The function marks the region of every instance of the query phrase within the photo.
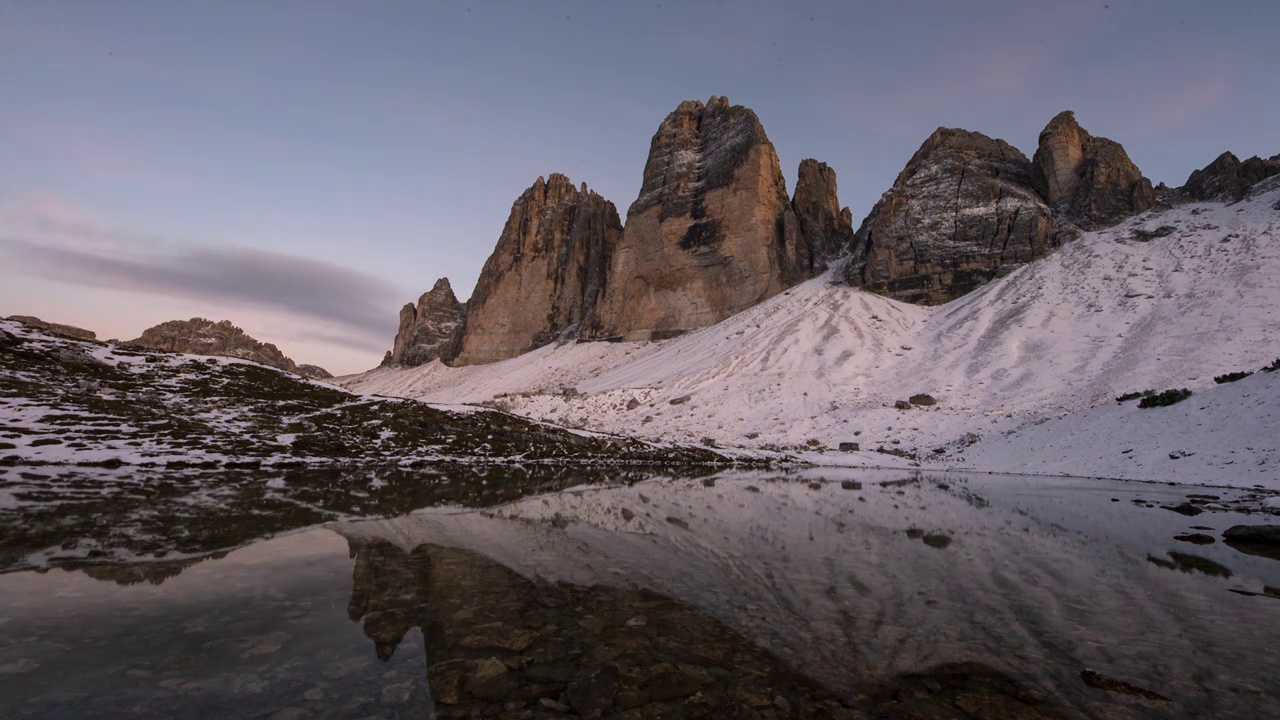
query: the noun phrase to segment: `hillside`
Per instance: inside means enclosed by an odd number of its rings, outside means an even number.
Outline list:
[[[661,342],[553,345],[492,365],[450,368],[437,361],[417,368],[382,368],[340,381],[353,390],[455,403],[491,402],[517,413],[573,426],[672,440],[751,448],[813,449],[819,461],[883,465],[911,460],[869,451],[879,448],[939,465],[1148,479],[1277,484],[1277,378],[1258,377],[1235,387],[1214,387],[1215,374],[1260,368],[1280,355],[1280,310],[1274,302],[1280,295],[1280,185],[1269,179],[1240,204],[1194,203],[1146,212],[1111,228],[1084,234],[1058,251],[943,306],[908,305],[837,283],[840,267],[713,326]],[[1047,445],[1043,433],[1054,427],[1080,439],[1087,428],[1070,425],[1106,415],[1118,434],[1092,438],[1104,445],[1087,455]],[[1113,398],[1125,392],[1179,387],[1197,391],[1187,406],[1140,411],[1116,407]],[[1141,466],[1119,455],[1130,443],[1127,432],[1153,455],[1184,451],[1195,455]],[[1174,417],[1210,422],[1215,415],[1234,419],[1209,434],[1172,422]],[[929,393],[940,401],[933,407],[897,410],[893,404],[917,393]],[[1152,434],[1136,417],[1162,418],[1163,432]],[[841,442],[858,442],[859,453],[833,453]],[[1188,444],[1215,443],[1212,454]]]
[[[462,408],[452,409],[397,399],[361,397],[331,385],[304,379],[277,369],[242,360],[145,351],[60,337],[16,322],[0,322],[0,466],[74,465],[113,468],[123,465],[212,468],[354,464],[429,464],[447,462],[675,462],[723,460],[713,452],[569,431],[500,412]]]

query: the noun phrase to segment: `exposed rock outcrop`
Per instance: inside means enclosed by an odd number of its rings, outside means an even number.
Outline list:
[[[323,368],[312,364],[300,364],[296,366],[296,374],[307,378],[319,380],[330,379],[334,377],[332,374]]]
[[[387,353],[382,362],[382,366],[395,365],[417,366],[450,355],[451,343],[455,330],[462,324],[466,307],[458,301],[447,278],[439,278],[432,289],[423,294],[415,304],[408,303],[400,310],[400,323],[394,341],[392,350]]]
[[[626,340],[659,339],[713,324],[772,296],[809,275],[811,265],[785,185],[777,156],[754,112],[715,96],[706,103],[685,101],[665,119],[653,137],[639,197],[628,210],[626,227],[613,258],[601,304],[589,323],[586,336],[593,339],[618,338]]]
[[[468,306],[465,320],[456,340],[456,355],[451,364],[462,365],[486,363],[514,357],[564,337],[577,337],[605,287],[609,260],[624,231],[615,206],[583,185],[577,189],[565,175],[551,174],[547,180],[540,178],[516,200],[495,249],[486,262]]]
[[[847,279],[872,291],[907,302],[937,304],[958,297],[1022,264],[1047,254],[1060,243],[1052,212],[1031,185],[1031,163],[1022,153],[1004,141],[963,130],[940,128],[925,141],[885,195],[878,201],[857,232],[854,257],[846,272]]]
[[[1108,226],[1155,205],[1155,193],[1150,181],[1141,174],[1120,144],[1105,138],[1093,137],[1077,123],[1072,111],[1064,111],[1053,118],[1041,133],[1032,166],[1032,183],[1041,196],[1068,220],[1085,229]]]
[[[1263,180],[1280,174],[1280,154],[1264,160],[1256,155],[1242,162],[1232,152],[1225,152],[1206,167],[1192,172],[1184,186],[1179,189],[1180,196],[1188,200],[1205,201],[1225,201],[1234,202],[1243,199],[1252,187]]]
[[[851,250],[854,235],[851,214],[847,207],[842,208],[838,200],[836,174],[829,166],[812,159],[804,159],[799,165],[797,185],[792,201],[792,206],[798,220],[803,247],[809,256],[801,259],[809,276],[817,275],[826,269],[830,261],[846,254]]]
[[[145,330],[140,337],[123,344],[156,350],[205,355],[240,358],[294,373],[302,374],[294,361],[286,356],[273,344],[260,342],[226,320],[218,322],[202,318],[195,318],[185,321],[178,320],[165,322]],[[328,372],[315,366],[307,366],[313,368],[307,377],[332,377]]]
[[[33,316],[13,315],[6,319],[30,325],[64,336],[84,340],[96,340],[96,333],[88,330],[73,326],[48,322]]]

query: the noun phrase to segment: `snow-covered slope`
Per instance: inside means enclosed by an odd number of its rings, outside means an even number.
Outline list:
[[[722,445],[834,451],[840,442],[859,442],[862,453],[825,453],[825,461],[891,464],[903,459],[867,451],[878,449],[913,451],[921,461],[1006,470],[1243,483],[1277,483],[1276,385],[1261,378],[1238,387],[1214,387],[1213,376],[1235,370],[1256,370],[1280,355],[1280,186],[1272,180],[1246,201],[1232,205],[1200,203],[1147,213],[1108,230],[1088,234],[1052,255],[951,303],[933,308],[909,305],[832,283],[833,274],[812,280],[710,328],[658,343],[590,343],[552,346],[496,364],[452,369],[437,363],[411,369],[385,368],[342,380],[352,390],[447,402],[495,402],[513,411],[574,426],[680,441],[712,440]],[[1113,397],[1131,390],[1190,387],[1198,394],[1181,407],[1139,411],[1115,406]],[[896,410],[893,403],[916,393],[932,393],[940,403],[928,409]],[[1141,464],[1120,455],[1132,431],[1154,461]],[[1180,430],[1191,422],[1219,423],[1213,434]],[[1153,458],[1180,450],[1196,454],[1156,464]],[[1170,234],[1141,240],[1138,232],[1162,229]],[[1105,442],[1123,446],[1094,453],[1093,444]],[[1212,454],[1192,445],[1201,441],[1218,445]],[[1252,448],[1246,463],[1236,446]]]

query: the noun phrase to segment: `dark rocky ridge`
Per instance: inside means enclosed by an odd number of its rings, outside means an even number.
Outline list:
[[[854,243],[857,253],[845,276],[850,283],[899,300],[934,305],[965,294],[1019,265],[1047,254],[1060,243],[1052,212],[1031,186],[1031,163],[1022,153],[1005,142],[963,130],[940,128],[926,140],[859,228]]]
[[[801,259],[809,277],[815,276],[826,270],[830,262],[849,253],[853,244],[854,233],[850,209],[839,205],[835,170],[811,158],[802,160],[799,166],[797,185],[792,201],[792,207],[798,219],[803,248],[808,254]]]
[[[1108,226],[1156,205],[1155,191],[1117,142],[1091,135],[1078,125],[1071,111],[1055,116],[1041,133],[1033,161],[1004,141],[962,130],[940,128],[927,140],[860,226],[854,242],[853,259],[845,272],[848,283],[903,301],[936,305],[959,297],[1023,264],[1043,257],[1084,230]]]
[[[458,301],[447,278],[440,278],[429,291],[420,296],[417,304],[409,303],[401,309],[399,326],[392,349],[384,357],[382,366],[397,365],[417,366],[448,355],[454,333],[465,317],[465,306]]]
[[[96,333],[85,329],[69,325],[49,322],[33,316],[14,315],[7,318],[9,320],[19,322],[46,330],[64,336],[82,340],[96,340]]]
[[[217,322],[202,318],[193,318],[185,321],[179,320],[165,322],[145,330],[139,338],[128,341],[125,345],[163,351],[238,358],[248,360],[289,372],[318,379],[333,377],[330,373],[314,365],[299,366],[291,359],[286,356],[273,344],[260,342],[227,320]]]
[[[636,340],[659,339],[713,324],[774,295],[809,276],[811,254],[804,246],[776,154],[754,112],[713,96],[707,103],[685,101],[666,117],[652,139],[639,196],[629,209],[626,225],[612,263],[602,302],[588,325],[587,338]]]
[[[1206,167],[1192,172],[1187,181],[1177,192],[1183,199],[1198,201],[1223,201],[1234,202],[1243,199],[1253,186],[1269,177],[1280,175],[1280,154],[1264,160],[1256,155],[1242,162],[1232,152],[1225,152]]]
[[[583,185],[577,189],[565,175],[554,173],[545,180],[541,177],[515,201],[496,247],[485,264],[455,340],[453,364],[464,365],[492,362],[514,357],[565,337],[576,338],[606,286],[609,263],[624,229],[614,205]]]

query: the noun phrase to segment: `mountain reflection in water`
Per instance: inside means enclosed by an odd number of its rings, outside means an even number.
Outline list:
[[[1265,591],[1280,586],[1280,562],[1217,542],[1190,546],[1173,538],[1195,530],[1211,535],[1251,517],[1216,511],[1191,518],[1159,508],[1182,499],[1185,490],[1169,487],[977,476],[743,472],[707,478],[658,478],[623,486],[575,486],[481,510],[425,510],[390,520],[351,520],[257,543],[207,559],[92,566],[81,572],[9,573],[0,584],[0,717],[318,717],[1093,718],[1280,717],[1277,600]]]

